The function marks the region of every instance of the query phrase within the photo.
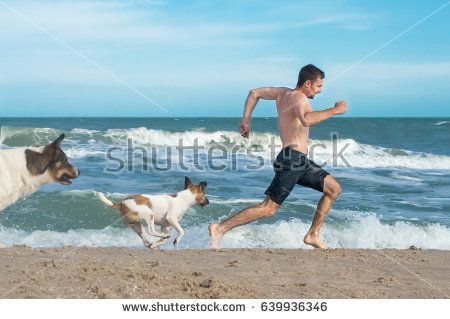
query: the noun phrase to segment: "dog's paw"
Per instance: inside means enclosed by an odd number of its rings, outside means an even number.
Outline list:
[[[166,239],[170,238],[170,235],[165,235],[167,236],[161,238]]]
[[[146,241],[145,240],[144,244],[146,247],[150,249],[151,248],[152,248],[153,243]]]

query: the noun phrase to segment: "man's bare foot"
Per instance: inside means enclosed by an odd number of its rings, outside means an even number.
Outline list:
[[[208,228],[209,228],[210,242],[210,248],[213,249],[218,249],[219,247],[219,245],[223,235],[219,230],[219,224],[210,224]]]
[[[314,236],[310,234],[307,234],[304,238],[304,240],[303,240],[305,244],[311,245],[315,248],[317,248],[326,249],[327,247],[322,241],[321,243],[319,236]]]

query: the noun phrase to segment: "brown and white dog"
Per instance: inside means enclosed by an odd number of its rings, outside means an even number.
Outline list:
[[[65,136],[63,133],[52,143],[48,145],[37,147],[25,147],[12,149],[0,150],[0,212],[18,200],[34,192],[42,185],[57,182],[66,185],[71,184],[71,179],[79,177],[79,171],[69,163],[66,154],[61,150],[60,145]]]
[[[202,181],[197,185],[192,184],[189,178],[185,176],[185,185],[183,190],[174,195],[145,195],[143,194],[130,196],[120,202],[115,204],[106,198],[103,193],[97,192],[97,196],[109,207],[119,210],[123,221],[127,224],[140,236],[144,243],[149,248],[155,248],[165,243],[169,236],[169,227],[175,228],[177,232],[177,236],[173,243],[178,249],[178,244],[183,236],[184,232],[179,223],[188,208],[195,204],[199,204],[202,208],[209,204],[209,200],[205,197],[205,190],[207,183]],[[142,220],[146,221],[149,234],[161,238],[156,242],[150,244],[145,229],[141,223]],[[162,226],[160,232],[155,231],[155,224]]]

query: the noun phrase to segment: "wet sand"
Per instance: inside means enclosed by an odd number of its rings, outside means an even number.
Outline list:
[[[155,250],[120,248],[71,248],[33,249],[21,246],[0,249],[0,298],[7,298],[294,298],[448,298],[450,294],[450,251],[426,250],[373,250],[351,249],[312,250],[288,249],[223,249],[214,251],[206,250]]]

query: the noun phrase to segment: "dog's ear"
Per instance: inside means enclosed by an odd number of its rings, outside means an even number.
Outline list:
[[[192,183],[191,181],[186,175],[185,178],[185,184],[184,189],[188,189],[191,185],[192,187]]]
[[[207,182],[205,181],[201,181],[199,184],[200,187],[203,191],[207,186]]]
[[[62,141],[65,137],[65,134],[61,134],[55,141],[50,144],[51,145],[58,147],[60,147]]]
[[[47,154],[44,150],[44,153],[35,152],[35,151],[28,149],[25,150],[26,160],[26,165],[29,172],[34,176],[43,174],[45,172],[51,161],[51,155]]]
[[[56,160],[57,155],[58,153],[58,149],[60,149],[60,146],[62,141],[65,137],[65,134],[61,134],[56,140],[49,144],[45,146],[43,153],[43,154],[49,161],[52,160]]]
[[[28,171],[33,175],[40,175],[44,173],[47,169],[51,163],[51,162],[56,160],[58,155],[58,149],[63,139],[65,138],[65,134],[61,134],[55,141],[45,146],[43,152],[41,153],[28,149],[27,148],[25,152],[26,158],[26,163]]]

